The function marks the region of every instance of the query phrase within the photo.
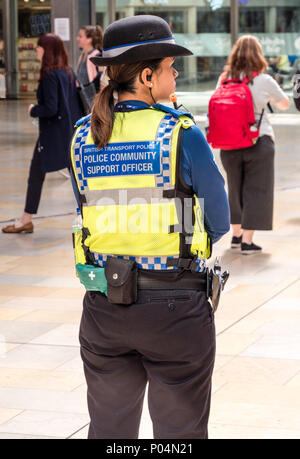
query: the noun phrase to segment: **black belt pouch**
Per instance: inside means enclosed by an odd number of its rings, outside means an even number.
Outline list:
[[[107,281],[107,297],[109,302],[115,304],[129,305],[136,302],[137,298],[137,286],[138,266],[136,262],[134,261],[109,257],[107,260],[105,268],[105,274]]]

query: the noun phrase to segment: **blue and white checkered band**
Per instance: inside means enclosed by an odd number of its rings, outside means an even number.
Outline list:
[[[90,119],[86,124],[84,123],[78,133],[75,139],[74,146],[74,157],[76,174],[78,179],[80,190],[82,192],[86,191],[88,184],[86,179],[84,179],[82,168],[81,147],[83,145],[85,145],[87,137],[88,136],[91,124],[91,123]]]
[[[134,43],[130,44],[126,44],[119,46],[114,47],[105,49],[103,49],[102,56],[104,58],[111,58],[119,56],[129,50],[138,46],[143,46],[151,44],[175,44],[175,40],[172,38],[166,38],[164,39],[152,40],[141,42]]]
[[[157,187],[165,189],[171,189],[175,186],[172,185],[172,168],[171,170],[172,163],[171,159],[172,141],[172,134],[174,128],[178,122],[172,115],[166,115],[162,120],[157,131],[156,140],[160,142],[161,148],[161,152],[162,170],[161,174],[155,177],[156,188]]]
[[[168,257],[164,256],[160,257],[148,257],[144,256],[136,257],[127,255],[121,256],[111,255],[95,253],[96,252],[90,252],[93,256],[96,265],[101,267],[105,267],[107,259],[110,257],[115,257],[121,259],[125,259],[129,260],[136,261],[140,269],[157,270],[175,270],[179,269],[175,267],[167,267],[167,259],[173,259],[176,257]],[[195,272],[205,272],[206,268],[206,260],[198,258],[195,262],[199,265]]]

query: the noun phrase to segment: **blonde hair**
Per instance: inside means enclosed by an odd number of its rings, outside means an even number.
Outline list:
[[[258,39],[251,35],[246,35],[239,38],[233,48],[224,68],[225,72],[232,78],[240,78],[241,73],[245,75],[252,82],[252,72],[256,71],[257,72],[262,73],[266,71],[268,64],[263,54],[261,45]]]

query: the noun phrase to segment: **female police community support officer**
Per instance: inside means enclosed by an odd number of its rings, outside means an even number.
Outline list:
[[[229,230],[229,208],[223,180],[204,137],[190,115],[156,103],[167,98],[175,91],[177,72],[173,67],[174,57],[192,55],[188,49],[176,45],[168,24],[157,16],[142,15],[119,20],[109,26],[104,35],[103,56],[93,58],[94,65],[107,66],[109,85],[96,97],[92,115],[78,122],[71,149],[75,188],[83,219],[83,228],[74,234],[77,273],[87,289],[80,329],[81,352],[88,388],[88,404],[91,421],[88,438],[108,439],[117,438],[137,439],[146,384],[149,383],[149,407],[155,438],[207,438],[207,428],[210,406],[211,382],[215,352],[215,332],[213,312],[206,293],[206,260],[211,254],[211,246]],[[114,108],[113,97],[117,93],[119,102]]]

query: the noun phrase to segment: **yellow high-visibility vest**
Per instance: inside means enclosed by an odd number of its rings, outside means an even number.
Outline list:
[[[109,255],[135,260],[142,269],[166,270],[180,267],[178,260],[184,258],[194,259],[195,271],[205,271],[207,258],[211,256],[211,244],[204,227],[203,214],[200,203],[190,187],[179,188],[181,133],[182,129],[188,129],[194,124],[190,117],[170,112],[152,108],[148,109],[116,113],[111,137],[106,147],[99,149],[95,146],[91,135],[90,118],[86,118],[79,124],[74,136],[71,148],[72,169],[81,199],[83,223],[83,233],[75,233],[75,248],[76,262],[93,264],[103,267]]]

